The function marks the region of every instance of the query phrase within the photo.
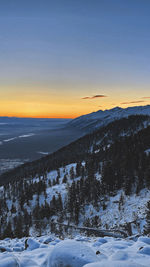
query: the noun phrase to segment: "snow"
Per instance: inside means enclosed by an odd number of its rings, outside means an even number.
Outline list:
[[[27,241],[27,244],[28,248],[26,249],[31,250],[32,250],[36,249],[40,247],[40,243],[35,240],[31,238],[30,237]]]
[[[58,266],[64,267],[68,266],[73,267],[81,267],[86,264],[89,263],[98,261],[98,258],[94,252],[87,246],[83,244],[76,241],[69,240],[65,240],[56,245],[51,254],[49,258],[48,265],[48,267],[60,267]]]
[[[18,136],[7,139],[3,140],[3,142],[9,142],[19,138],[24,138],[31,137],[35,135],[34,133],[28,133],[30,134],[25,134]]]
[[[12,239],[8,238],[0,241],[0,247],[3,247],[3,252],[0,253],[0,267],[68,267],[66,266],[73,267],[110,267],[148,267],[150,263],[150,237],[141,236],[134,241],[134,238],[128,238],[124,239],[108,237],[88,237],[79,235],[71,239],[66,238],[64,241],[55,236],[50,234],[46,236],[25,238],[19,239]],[[25,249],[27,243],[28,247]]]
[[[148,156],[150,153],[150,148],[146,150],[145,151],[145,152]]]
[[[142,254],[149,255],[150,257],[150,247],[145,247],[143,248],[138,252]]]
[[[19,266],[16,259],[13,257],[6,257],[8,258],[1,259],[0,263],[0,267],[18,267]]]
[[[47,155],[51,152],[45,152],[39,151],[36,153],[44,155]]]
[[[7,171],[16,167],[28,161],[27,157],[26,159],[13,158],[15,159],[9,159],[9,158],[7,159],[3,158],[5,159],[0,159],[0,173]]]
[[[83,267],[144,267],[144,265],[137,264],[130,262],[125,263],[127,262],[115,261],[111,262],[113,261],[103,261],[105,262],[96,263],[88,264]]]
[[[18,137],[14,137],[12,138],[11,138],[3,140],[3,142],[9,142],[16,139]]]
[[[36,135],[34,133],[30,133],[28,134],[24,134],[26,135],[17,136],[20,138],[25,138],[30,137]]]

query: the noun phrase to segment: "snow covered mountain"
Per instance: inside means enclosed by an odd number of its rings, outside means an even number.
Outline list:
[[[75,119],[68,123],[68,125],[75,127],[84,129],[86,133],[94,130],[107,124],[113,121],[118,120],[122,118],[128,117],[132,115],[149,115],[150,117],[150,105],[146,105],[148,106],[143,106],[129,107],[124,109],[119,107],[116,107],[112,109],[103,111],[101,110],[85,115],[79,117]]]
[[[102,229],[120,230],[125,231],[128,235],[137,234],[142,234],[150,230],[150,192],[149,171],[150,155],[149,151],[150,147],[150,135],[149,116],[138,115],[125,118],[112,122],[106,126],[92,133],[85,136],[52,154],[33,162],[27,163],[19,167],[0,176],[0,203],[1,237],[19,237],[36,234],[46,234],[51,228],[51,232],[67,235],[61,224],[71,224],[80,227],[98,227]]]

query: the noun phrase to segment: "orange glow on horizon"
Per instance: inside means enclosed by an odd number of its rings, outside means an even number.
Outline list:
[[[112,104],[105,107],[100,106],[95,109],[93,108],[91,111],[89,108],[89,110],[85,108],[86,109],[82,112],[76,112],[72,113],[66,112],[62,112],[62,114],[57,113],[56,115],[53,111],[50,115],[50,113],[37,112],[37,114],[35,114],[36,112],[31,113],[29,112],[0,112],[0,117],[10,117],[27,118],[37,118],[42,119],[46,118],[57,119],[74,119],[83,115],[90,114],[88,113],[96,112],[99,110],[103,110],[111,109],[117,107],[126,108],[134,106],[142,106],[148,105],[150,104],[148,100],[147,103],[140,103],[140,105],[135,103],[133,106],[132,102],[131,104],[123,104],[123,106],[120,102],[117,106],[117,104]]]
[[[0,117],[9,117],[28,118],[38,118],[45,119],[43,118],[60,119],[74,119],[80,116],[88,114],[93,112],[97,112],[99,110],[105,110],[114,108],[118,106],[122,108],[126,108],[134,106],[144,106],[150,104],[147,100],[147,103],[142,103],[139,105],[134,104],[129,104],[123,105],[119,103],[118,105],[116,104],[112,104],[104,107],[100,106],[90,109],[85,108],[85,110],[82,109],[82,111],[78,110],[77,111],[73,113],[67,112],[62,112],[61,115],[58,111],[58,113],[53,112],[49,113],[41,112],[36,110],[33,112],[19,112],[18,110],[15,112],[4,112],[0,110]]]
[[[12,118],[10,117],[26,118],[40,118],[38,119],[42,118],[40,119],[44,118],[42,119],[46,118],[49,119],[47,118],[62,119],[73,119],[77,117],[78,117],[78,115],[76,116],[67,115],[67,114],[63,116],[64,115],[55,115],[57,116],[48,114],[42,115],[36,115],[38,116],[30,114],[29,115],[21,113],[0,113],[0,117],[8,117]]]
[[[18,88],[12,87],[10,92],[10,87],[4,87],[0,92],[0,116],[12,117],[29,118],[36,118],[73,119],[80,116],[101,110],[111,109],[117,106],[124,108],[133,106],[137,106],[148,105],[150,101],[148,93],[143,94],[140,90],[137,95],[128,88],[120,94],[118,88],[109,91],[105,89],[102,93],[99,89],[93,91],[89,88],[80,91],[73,87],[72,91],[63,89],[60,92],[59,90],[51,91],[45,90],[47,89],[38,88],[37,92],[32,88],[24,88],[20,93]]]

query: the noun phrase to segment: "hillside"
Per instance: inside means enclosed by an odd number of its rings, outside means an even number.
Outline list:
[[[64,234],[66,230],[56,222],[67,224],[74,224],[79,226],[94,227],[98,227],[104,229],[121,229],[129,235],[137,233],[149,232],[150,196],[150,155],[149,151],[150,147],[150,129],[148,116],[133,116],[115,121],[93,133],[85,136],[52,154],[34,162],[23,165],[1,176],[0,206],[1,228],[1,237],[8,237],[16,236],[20,237],[35,234],[44,234],[51,229],[51,232]]]
[[[53,153],[38,160],[24,164],[10,171],[0,175],[0,184],[2,185],[10,181],[27,177],[32,177],[39,175],[43,175],[48,172],[56,169],[62,166],[72,163],[80,161],[85,161],[91,153],[96,153],[108,145],[109,146],[115,141],[124,136],[129,136],[147,127],[150,123],[150,116],[136,115],[138,116],[130,116],[127,118],[120,119],[110,123],[106,126],[102,127],[98,130],[84,136],[64,147]]]

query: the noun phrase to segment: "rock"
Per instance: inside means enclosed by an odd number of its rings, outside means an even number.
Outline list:
[[[52,251],[49,257],[48,262],[48,267],[81,267],[86,264],[89,263],[98,261],[98,258],[94,252],[88,247],[80,242],[71,240],[64,240],[66,241],[62,241],[55,246]]]
[[[2,253],[6,251],[7,251],[5,247],[0,246],[0,252]]]
[[[12,252],[13,250],[12,249],[8,247],[0,246],[0,252],[6,252],[7,251],[8,252]]]
[[[40,247],[40,243],[35,240],[36,239],[29,238],[27,241],[27,248],[28,250],[32,250],[36,249]]]
[[[17,247],[17,246],[13,248],[13,251],[16,252],[21,252],[25,249],[22,247]]]
[[[25,242],[25,251],[28,247],[28,239],[26,239]]]
[[[54,240],[50,237],[46,237],[48,238],[44,239],[43,243],[46,244],[48,244]]]

